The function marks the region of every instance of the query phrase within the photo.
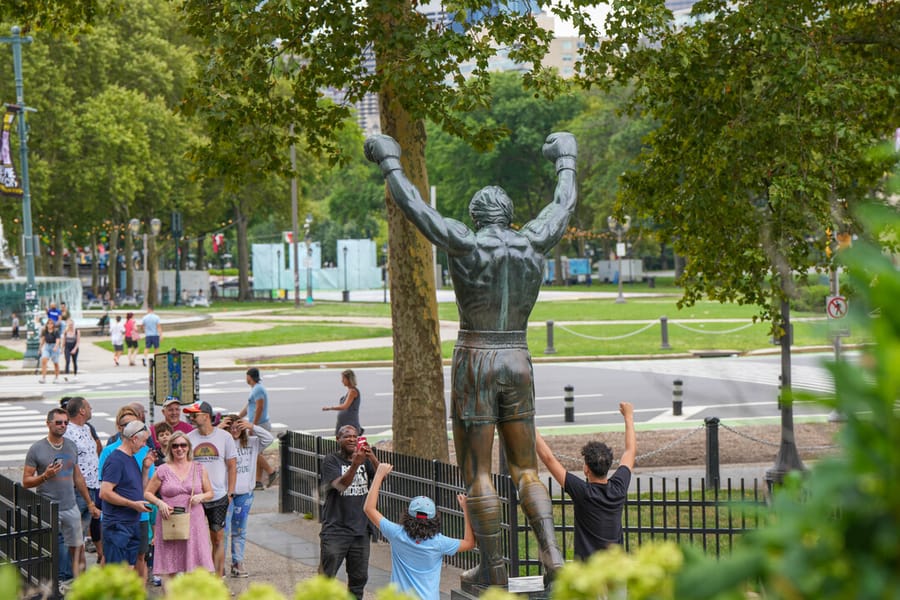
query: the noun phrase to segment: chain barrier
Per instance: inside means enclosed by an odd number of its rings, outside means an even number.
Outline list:
[[[699,432],[705,429],[705,424],[701,424],[680,438],[676,439],[669,443],[655,450],[636,456],[635,463],[639,464],[641,460],[651,458],[668,450],[682,443]]]
[[[734,434],[762,445],[779,448],[780,446],[780,442],[773,442],[759,438],[738,430],[721,422],[719,424],[722,428],[727,430]],[[804,446],[798,446],[797,450],[804,451],[808,451],[825,450],[837,448],[837,445]]]
[[[657,321],[652,321],[643,327],[633,332],[619,336],[601,337],[584,334],[574,331],[565,326],[557,324],[556,327],[578,337],[598,341],[613,341],[627,338],[641,333],[649,329],[657,324]]]
[[[757,323],[751,323],[728,330],[720,331],[712,331],[697,329],[678,322],[671,322],[669,323],[694,333],[714,335],[734,333],[746,329],[755,325]]]

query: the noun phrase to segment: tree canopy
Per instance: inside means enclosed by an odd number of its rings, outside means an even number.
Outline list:
[[[626,173],[620,205],[636,207],[639,216],[656,221],[661,237],[689,259],[684,279],[685,301],[691,302],[703,296],[758,304],[768,316],[784,295],[789,295],[792,274],[826,266],[827,231],[852,232],[859,230],[847,208],[881,184],[883,174],[896,160],[896,155],[870,155],[871,146],[890,136],[899,121],[900,49],[896,43],[900,6],[894,2],[804,0],[787,3],[704,0],[694,5],[689,23],[678,27],[661,0],[615,3],[607,20],[608,40],[585,50],[583,77],[588,83],[633,83],[632,109],[659,122],[659,127],[649,134],[637,168]]]

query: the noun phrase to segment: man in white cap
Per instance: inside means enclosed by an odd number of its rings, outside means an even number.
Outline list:
[[[142,540],[141,515],[150,511],[144,501],[144,481],[141,468],[135,460],[135,454],[146,448],[146,439],[149,434],[144,423],[136,419],[129,422],[122,430],[119,446],[109,454],[103,465],[101,473],[100,497],[103,501],[102,536],[106,563],[125,562],[132,566],[136,564]]]
[[[167,396],[162,406],[162,412],[164,417],[164,421],[172,428],[172,432],[182,432],[187,434],[195,430],[188,422],[181,420],[182,410],[179,397],[173,396]],[[151,427],[151,433],[155,446],[159,448],[159,442],[156,436],[156,429]]]
[[[203,465],[206,470],[213,489],[213,499],[203,504],[209,527],[215,567],[218,576],[224,576],[225,553],[224,532],[228,508],[234,493],[237,475],[237,450],[231,432],[213,426],[213,410],[210,404],[204,401],[193,404],[183,409],[197,428],[186,435],[193,446],[193,460]]]
[[[465,495],[458,493],[457,498],[464,514],[464,539],[453,539],[441,534],[441,519],[432,500],[424,495],[412,499],[406,512],[402,514],[398,525],[383,516],[377,509],[378,494],[383,480],[392,470],[392,464],[381,463],[378,467],[364,506],[364,513],[390,543],[392,561],[391,582],[403,592],[424,600],[438,600],[440,596],[440,578],[443,556],[454,556],[457,552],[472,550],[475,546],[475,537],[469,518]]]

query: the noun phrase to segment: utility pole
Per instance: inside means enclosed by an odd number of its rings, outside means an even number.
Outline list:
[[[35,280],[34,241],[32,229],[31,201],[28,165],[27,135],[26,112],[36,110],[25,105],[22,66],[22,45],[33,42],[31,36],[21,37],[19,26],[11,27],[12,37],[0,37],[0,42],[10,44],[13,52],[14,72],[16,92],[16,105],[12,106],[18,114],[18,128],[23,198],[23,230],[26,271],[25,308],[27,339],[23,362],[24,368],[33,368],[38,365],[39,335],[36,320],[38,309],[38,300]]]

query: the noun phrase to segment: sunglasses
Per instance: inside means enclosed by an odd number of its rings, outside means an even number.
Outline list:
[[[188,448],[188,444],[178,443],[176,444],[170,444],[170,446],[172,449],[183,448]]]
[[[64,420],[57,420],[53,421],[53,424],[57,426],[62,425],[68,425],[69,421],[68,420],[62,421]]]

